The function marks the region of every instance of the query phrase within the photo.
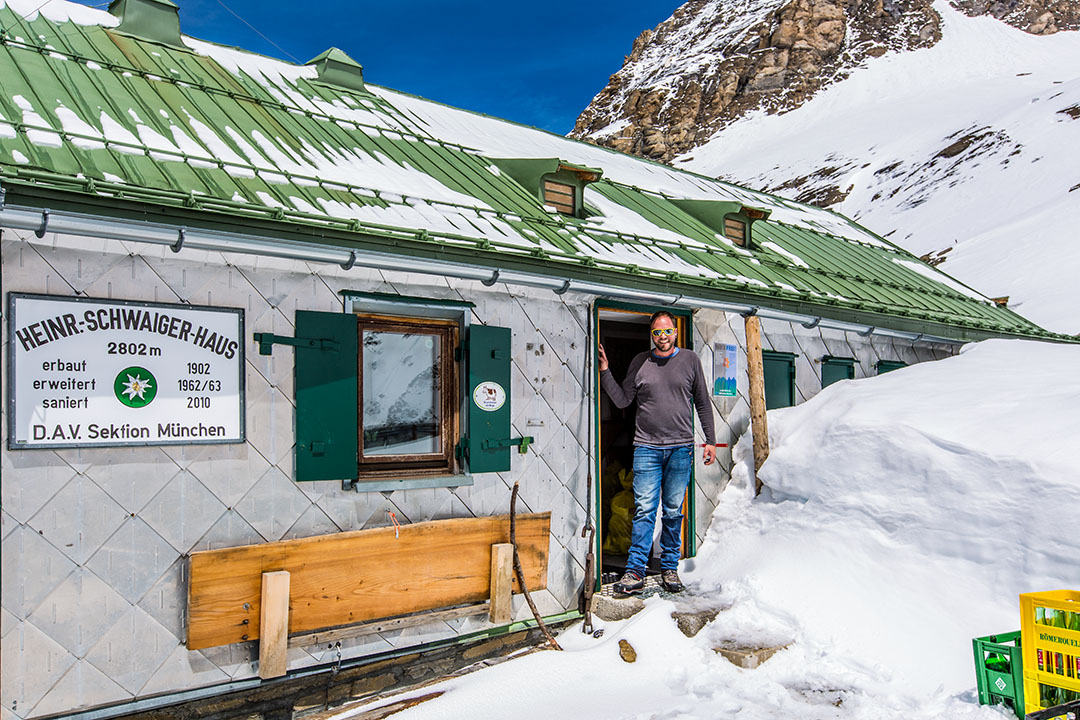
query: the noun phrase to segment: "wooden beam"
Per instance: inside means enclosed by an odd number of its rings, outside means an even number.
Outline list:
[[[341,640],[352,639],[389,631],[394,631],[440,621],[445,621],[489,613],[489,602],[485,602],[443,610],[424,612],[406,616],[386,619],[349,626],[289,636],[288,647],[309,647],[315,645],[332,644]]]
[[[764,382],[764,371],[761,342],[760,319],[755,315],[745,317],[745,330],[747,349],[747,367],[749,380],[750,408],[752,431],[755,478],[755,494],[760,494],[763,485],[757,474],[769,453],[769,446]]]
[[[513,546],[508,543],[499,543],[491,546],[490,621],[495,624],[505,624],[510,622],[512,615],[513,559]]]
[[[260,614],[261,578],[264,572],[283,570],[291,572],[291,607],[288,632],[295,634],[485,601],[490,597],[491,544],[509,542],[509,518],[505,516],[455,519],[403,525],[398,532],[388,527],[194,553],[190,556],[188,648],[192,650],[258,639],[261,631]],[[522,515],[518,520],[519,551],[530,589],[546,587],[551,513]]]
[[[290,586],[290,574],[287,570],[262,573],[261,592],[259,658],[259,676],[264,679],[285,676],[287,669],[287,652]]]

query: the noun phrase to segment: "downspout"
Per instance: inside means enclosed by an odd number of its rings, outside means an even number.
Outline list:
[[[584,582],[582,596],[583,601],[581,610],[584,616],[582,633],[593,634],[591,607],[596,583],[595,526],[593,516],[594,481],[593,476],[594,421],[593,385],[594,375],[592,360],[596,350],[592,333],[594,321],[595,299],[587,304],[586,327],[586,337],[583,385],[587,410],[587,434],[586,451],[587,455],[586,504],[586,519],[581,534],[582,538],[588,537],[584,568]]]

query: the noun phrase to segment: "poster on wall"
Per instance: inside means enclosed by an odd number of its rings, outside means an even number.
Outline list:
[[[244,441],[244,316],[239,309],[10,293],[8,297],[8,447],[12,449],[227,443]]]
[[[713,357],[714,377],[713,396],[718,397],[735,397],[737,393],[736,386],[736,365],[737,349],[736,345],[716,343],[714,347]]]

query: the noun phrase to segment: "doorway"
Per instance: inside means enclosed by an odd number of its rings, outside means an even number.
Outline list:
[[[615,582],[624,570],[630,542],[630,532],[634,510],[633,487],[633,443],[637,403],[620,410],[600,388],[597,377],[597,452],[599,472],[596,493],[597,550],[600,560],[598,567],[603,585]],[[652,313],[661,309],[668,310],[675,317],[678,330],[678,347],[689,349],[692,344],[689,313],[662,308],[598,304],[595,316],[597,329],[596,336],[604,347],[612,374],[617,381],[622,382],[634,357],[639,353],[649,351],[652,346],[649,336],[649,320]],[[682,538],[683,558],[693,554],[691,525],[694,480],[692,471],[683,510]],[[647,574],[659,574],[659,558],[654,535],[654,552],[650,557]],[[659,533],[659,521],[654,532]]]

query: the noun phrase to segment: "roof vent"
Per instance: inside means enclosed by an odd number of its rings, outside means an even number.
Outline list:
[[[362,66],[340,49],[332,47],[306,63],[305,66],[315,65],[318,73],[318,80],[324,83],[361,92],[365,91]]]
[[[116,31],[130,36],[179,48],[186,49],[181,40],[178,6],[168,0],[113,0],[109,6],[109,12],[122,20]]]
[[[556,158],[492,158],[492,163],[524,187],[531,194],[535,194],[541,202],[563,214],[580,218],[585,216],[583,192],[586,185],[601,180],[602,170],[575,164]]]
[[[692,199],[670,198],[670,202],[714,231],[722,234],[740,247],[750,246],[750,227],[755,221],[769,219],[770,210],[748,206],[736,201],[727,201]]]

